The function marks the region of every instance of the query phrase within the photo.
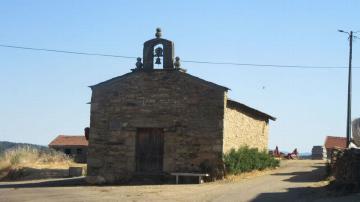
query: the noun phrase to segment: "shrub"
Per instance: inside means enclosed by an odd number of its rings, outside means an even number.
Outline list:
[[[60,152],[53,150],[47,149],[49,150],[40,150],[40,149],[28,146],[23,146],[25,147],[19,147],[10,149],[5,151],[0,157],[0,164],[14,166],[26,164],[57,163],[69,163],[73,160],[66,155]]]
[[[224,161],[226,168],[227,172],[230,174],[237,174],[254,170],[263,170],[267,168],[274,168],[278,166],[279,166],[279,160],[277,160],[272,157],[265,151],[261,151],[261,152],[256,148],[249,148],[248,146],[244,146],[237,149],[238,150],[232,149],[228,152],[229,153],[224,154]]]
[[[29,176],[33,175],[33,177],[38,178],[39,176],[44,177],[51,175],[45,174],[39,174],[39,172],[35,172],[35,170],[43,170],[52,169],[56,168],[61,170],[62,168],[67,167],[73,163],[72,159],[63,153],[50,149],[40,149],[36,147],[28,146],[21,146],[6,150],[4,153],[0,154],[0,180],[5,179],[18,179],[24,177],[25,175]],[[56,176],[56,171],[51,173],[55,173]]]

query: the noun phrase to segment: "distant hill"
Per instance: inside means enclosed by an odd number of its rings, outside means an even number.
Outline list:
[[[22,143],[17,143],[4,141],[0,141],[0,154],[4,152],[5,150],[14,148],[27,146],[36,148],[42,150],[44,150],[49,149],[45,146],[38,145],[34,144]]]

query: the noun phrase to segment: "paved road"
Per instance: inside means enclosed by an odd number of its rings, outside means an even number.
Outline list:
[[[297,161],[286,161],[282,167],[276,170],[261,176],[257,176],[231,182],[221,182],[209,183],[198,185],[154,185],[132,186],[83,186],[78,184],[82,182],[82,179],[74,179],[65,181],[32,181],[28,183],[0,183],[0,201],[104,201],[222,201],[277,201],[312,201],[324,197],[324,192],[323,188],[319,187],[319,182],[324,176],[324,162],[320,161],[302,160]],[[66,183],[68,186],[61,186]],[[323,198],[322,201],[328,201]]]

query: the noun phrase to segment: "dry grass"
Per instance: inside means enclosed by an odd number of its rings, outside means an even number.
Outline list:
[[[54,150],[40,150],[36,148],[28,146],[23,146],[25,147],[20,147],[13,149],[8,150],[0,156],[0,179],[6,176],[10,170],[13,170],[25,167],[32,168],[40,169],[47,168],[68,168],[69,166],[74,164],[73,160],[65,154],[58,152]]]
[[[25,165],[58,164],[68,164],[66,165],[73,163],[72,159],[66,155],[60,152],[53,150],[40,150],[36,148],[27,146],[23,147],[19,147],[14,149],[7,150],[4,154],[0,159],[0,161],[13,167]]]

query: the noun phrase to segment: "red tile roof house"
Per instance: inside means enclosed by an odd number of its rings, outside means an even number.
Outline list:
[[[87,158],[87,154],[88,142],[85,137],[86,136],[75,136],[59,135],[48,145],[49,147],[50,148],[63,152],[68,155],[74,158],[74,161],[78,163],[86,163]]]
[[[331,158],[331,154],[333,149],[336,148],[341,149],[345,149],[346,147],[346,139],[345,137],[327,136],[325,142],[325,146],[327,153],[327,157],[330,158]]]

